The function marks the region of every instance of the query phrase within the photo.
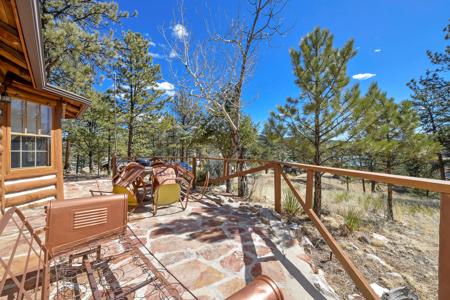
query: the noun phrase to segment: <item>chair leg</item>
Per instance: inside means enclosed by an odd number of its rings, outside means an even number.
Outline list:
[[[182,198],[180,198],[180,203],[183,211],[186,210],[188,203],[189,197],[188,193],[184,198],[185,198],[184,205],[183,202]]]
[[[154,217],[155,216],[157,212],[157,205],[158,201],[157,196],[156,194],[155,196],[156,192],[153,197],[153,207],[152,211]]]

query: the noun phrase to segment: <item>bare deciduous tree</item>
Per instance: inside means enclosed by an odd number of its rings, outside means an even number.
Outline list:
[[[256,62],[258,48],[262,42],[271,40],[275,35],[280,35],[282,26],[281,13],[287,4],[287,0],[248,0],[248,14],[243,16],[239,15],[230,21],[228,32],[224,34],[214,33],[209,33],[209,38],[202,42],[192,43],[192,37],[185,20],[183,2],[180,2],[178,19],[171,28],[172,34],[163,33],[170,50],[169,58],[173,58],[184,66],[185,76],[178,76],[178,86],[205,103],[208,111],[215,115],[220,115],[228,122],[233,150],[233,157],[238,158],[244,158],[245,150],[241,144],[241,139],[239,130],[242,117],[242,93],[244,84],[251,74]],[[247,192],[247,182],[245,177],[239,177],[238,196],[245,196]],[[243,163],[239,165],[239,171],[245,168]]]

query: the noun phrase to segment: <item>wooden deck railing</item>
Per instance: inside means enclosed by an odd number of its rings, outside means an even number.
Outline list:
[[[197,161],[202,160],[223,161],[223,176],[210,180],[210,182],[222,182],[228,179],[239,177],[273,168],[274,184],[274,207],[277,212],[281,212],[281,177],[285,181],[305,212],[318,230],[347,273],[352,279],[362,294],[367,299],[379,299],[379,298],[363,275],[353,263],[312,209],[314,188],[314,173],[319,172],[362,179],[371,180],[382,183],[412,188],[423,189],[441,194],[440,211],[439,248],[438,295],[440,300],[450,299],[450,181],[438,180],[371,172],[296,163],[262,160],[204,157],[189,157],[192,163],[194,176],[197,174]],[[301,197],[298,191],[283,170],[283,165],[306,171],[307,177],[305,199]],[[230,174],[230,163],[238,163],[240,162],[259,164],[259,166]],[[157,157],[163,159],[179,160],[179,157]]]

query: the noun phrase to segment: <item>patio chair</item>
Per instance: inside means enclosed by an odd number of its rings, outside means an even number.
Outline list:
[[[123,194],[51,202],[46,210],[45,243],[33,228],[19,209],[15,207],[10,208],[0,220],[0,236],[2,252],[0,256],[0,298],[11,299],[130,299],[136,298],[175,299],[196,299],[196,297],[159,262],[127,225],[127,196]]]
[[[128,195],[128,207],[134,208],[140,205],[143,201],[147,193],[147,187],[144,180],[145,175],[145,167],[135,162],[130,162],[125,166],[119,167],[117,174],[112,178],[113,191],[89,190],[92,196],[100,195],[115,194],[124,194]],[[140,194],[139,192],[141,188],[144,191]]]
[[[158,207],[164,206],[168,206],[175,203],[180,202],[182,209],[185,210],[187,206],[194,179],[194,175],[178,165],[174,165],[162,163],[152,165],[153,179],[153,215],[156,215]]]

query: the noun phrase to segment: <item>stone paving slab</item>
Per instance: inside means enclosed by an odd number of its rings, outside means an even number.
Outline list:
[[[214,195],[210,199],[207,197],[190,203],[184,212],[178,204],[159,209],[155,217],[150,213],[151,203],[129,215],[129,226],[138,237],[175,276],[201,299],[224,299],[250,282],[258,275],[265,274],[272,278],[281,288],[286,299],[333,299],[332,291],[324,296],[315,288],[320,286],[323,292],[324,276],[312,264],[309,256],[297,241],[287,226],[277,218],[276,214],[266,208],[254,207],[245,203],[231,200],[217,204]],[[90,181],[65,183],[65,195],[66,199],[89,196],[89,189],[111,190],[110,180],[92,180]],[[22,208],[27,216],[32,218],[35,226],[44,225],[43,203],[37,203]]]
[[[149,248],[181,282],[185,283],[200,299],[224,299],[250,282],[258,275],[265,274],[275,280],[282,290],[286,299],[322,299],[331,298],[331,294],[325,298],[314,286],[323,282],[323,274],[319,274],[315,268],[306,261],[308,257],[303,248],[293,237],[290,231],[281,221],[271,220],[272,226],[265,224],[258,211],[240,203],[229,203],[220,205],[206,198],[190,203],[184,212],[176,205],[158,210],[158,214],[154,217],[146,211],[136,213],[131,217],[130,226],[144,237]]]

